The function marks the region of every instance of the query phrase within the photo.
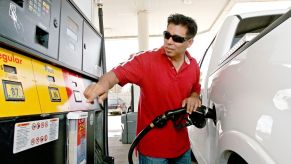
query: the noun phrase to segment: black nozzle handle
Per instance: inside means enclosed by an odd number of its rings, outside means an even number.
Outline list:
[[[180,107],[182,108],[173,109],[175,110],[170,110],[166,111],[164,115],[168,118],[172,118],[174,116],[178,116],[182,114],[186,114],[187,113],[186,108],[187,107]],[[202,106],[197,108],[196,111],[192,111],[197,113],[203,115],[204,115],[204,112],[201,111],[205,111],[206,107],[202,105]]]
[[[173,109],[175,110],[170,110],[166,112],[165,111],[165,116],[168,118],[170,118],[177,115],[186,114],[186,107],[180,107],[182,108]]]

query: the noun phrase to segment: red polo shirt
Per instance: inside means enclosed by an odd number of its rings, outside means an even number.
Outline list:
[[[136,55],[130,59],[130,60],[115,68],[113,70],[119,80],[119,84],[122,86],[128,83],[133,83],[140,86],[140,96],[137,123],[137,134],[147,126],[150,124],[153,119],[162,114],[168,110],[175,109],[181,107],[183,99],[189,97],[192,92],[200,93],[200,86],[199,82],[200,70],[196,60],[190,56],[188,52],[185,53],[187,57],[185,60],[178,73],[169,59],[166,55],[163,46],[162,48],[151,51],[147,51]],[[176,129],[173,125],[172,121],[168,121],[166,125],[162,128],[154,128],[145,135],[138,145],[138,149],[143,155],[161,158],[172,158],[177,157],[190,148],[190,144],[186,128]]]

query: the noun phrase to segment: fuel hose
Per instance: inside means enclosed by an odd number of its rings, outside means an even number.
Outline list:
[[[129,150],[128,155],[128,160],[129,164],[133,164],[132,154],[133,154],[134,149],[138,144],[140,141],[151,129],[156,128],[161,128],[166,124],[168,120],[173,120],[173,122],[176,118],[186,114],[186,108],[184,107],[182,108],[180,108],[172,110],[167,111],[162,115],[157,116],[153,121],[140,132],[139,133],[134,140]],[[201,106],[189,116],[189,120],[187,121],[191,122],[187,124],[187,126],[191,125],[195,125],[196,127],[200,128],[204,127],[206,122],[204,118],[205,112],[205,106]]]

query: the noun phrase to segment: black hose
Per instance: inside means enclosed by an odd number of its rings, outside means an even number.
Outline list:
[[[128,155],[128,160],[129,164],[133,164],[132,156],[134,149],[140,141],[144,136],[146,134],[153,128],[155,127],[160,128],[164,126],[169,119],[173,119],[175,115],[179,115],[187,113],[186,112],[186,108],[182,107],[184,108],[180,108],[172,110],[167,111],[162,115],[158,116],[145,128],[137,135],[132,144],[129,150]]]
[[[141,131],[136,137],[131,146],[129,150],[128,156],[128,160],[129,164],[133,164],[132,156],[134,149],[139,142],[147,132],[151,130],[151,129],[154,128],[149,125]]]
[[[140,141],[144,136],[146,134],[152,129],[156,127],[157,128],[161,128],[166,124],[168,120],[175,120],[176,118],[177,117],[181,115],[186,114],[186,108],[184,107],[180,108],[178,108],[173,110],[169,110],[167,111],[162,115],[157,116],[152,122],[137,135],[130,148],[128,154],[128,160],[129,164],[133,164],[132,156],[134,149]],[[206,120],[204,119],[205,111],[206,106],[201,106],[194,112],[190,115],[188,116],[192,119],[191,123],[197,127],[200,128],[204,127],[206,123]]]

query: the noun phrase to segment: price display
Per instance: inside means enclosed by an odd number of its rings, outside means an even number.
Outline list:
[[[21,82],[9,81],[3,80],[3,82],[5,97],[6,101],[24,101],[25,99],[23,90]]]
[[[54,87],[48,87],[50,97],[52,102],[60,102],[61,100],[60,94],[58,88]]]

